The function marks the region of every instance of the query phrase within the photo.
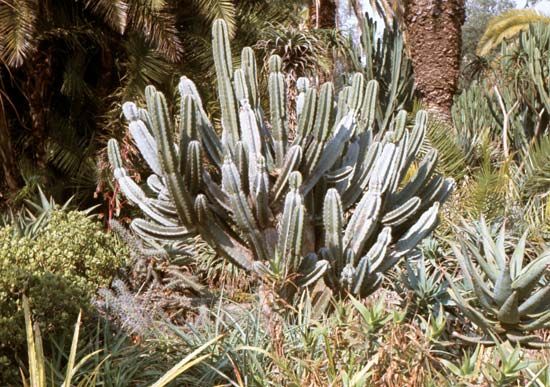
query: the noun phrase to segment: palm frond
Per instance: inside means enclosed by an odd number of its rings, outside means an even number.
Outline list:
[[[148,6],[152,9],[157,11],[160,10],[166,6],[166,0],[148,0]]]
[[[216,19],[223,19],[227,24],[230,38],[234,37],[236,29],[236,8],[233,0],[194,0],[197,10],[206,20],[209,24]]]
[[[85,7],[86,7],[99,16],[114,30],[122,34],[124,33],[127,23],[127,17],[128,5],[126,1],[122,0],[86,0]]]
[[[128,8],[129,24],[135,32],[139,33],[164,56],[171,61],[175,62],[180,59],[182,52],[182,44],[176,26],[176,21],[174,16],[169,10],[167,5],[158,9],[159,4],[158,1],[135,0],[130,3]]]
[[[48,152],[48,162],[57,169],[63,172],[67,177],[81,181],[86,180],[90,181],[94,183],[94,179],[89,179],[88,177],[93,175],[93,171],[88,168],[89,163],[86,163],[86,158],[91,157],[86,154],[90,152],[86,149],[83,154],[82,150],[75,147],[71,147],[51,139],[47,144]],[[81,147],[85,147],[84,143]]]
[[[479,56],[485,56],[494,48],[500,44],[503,40],[512,38],[529,27],[529,25],[537,22],[550,23],[550,17],[544,15],[532,9],[513,9],[493,18],[489,22],[486,30],[479,42],[477,52]]]
[[[467,183],[469,188],[465,200],[465,210],[472,218],[479,218],[482,214],[487,219],[492,219],[502,214],[506,198],[506,189],[509,181],[504,167],[496,168],[487,162],[471,177],[471,181]]]
[[[443,174],[451,176],[456,180],[461,179],[467,172],[467,158],[452,127],[447,124],[432,119],[429,123],[427,133],[427,139],[430,146],[438,151],[438,167]]]
[[[128,100],[133,98],[142,94],[146,86],[150,84],[159,85],[163,84],[172,74],[173,70],[172,66],[164,59],[162,55],[148,45],[146,41],[140,36],[134,35],[126,42],[125,47],[127,51],[128,59],[125,65],[125,75],[122,81],[122,86],[117,92],[118,96],[124,100]]]
[[[211,41],[209,36],[202,36],[198,34],[189,34],[184,41],[184,48],[189,54],[185,56],[185,69],[182,74],[188,76],[192,73],[194,77],[198,80],[197,85],[201,94],[206,101],[209,101],[216,91],[207,86],[215,82],[215,69],[211,53],[212,51]]]
[[[70,56],[65,66],[63,74],[63,82],[60,90],[62,94],[71,97],[73,101],[80,100],[84,98],[90,98],[94,95],[92,90],[84,78],[84,69],[86,68],[85,57],[83,53],[77,53],[76,55]]]
[[[23,0],[19,1],[13,0],[2,0],[0,3],[0,60],[4,62],[9,66],[17,67],[21,65],[34,49],[36,42],[34,38],[36,17],[37,17],[36,2],[31,0]]]

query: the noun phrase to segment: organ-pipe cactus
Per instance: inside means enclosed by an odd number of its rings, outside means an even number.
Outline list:
[[[464,277],[464,288],[468,292],[464,293],[449,279],[452,288],[450,292],[460,308],[487,336],[485,340],[491,340],[491,336],[529,347],[549,346],[541,341],[540,338],[531,332],[550,327],[550,311],[548,307],[550,300],[550,284],[547,277],[550,260],[550,250],[546,250],[528,263],[524,263],[527,232],[519,240],[512,254],[508,254],[505,244],[505,227],[502,227],[496,242],[492,239],[486,223],[482,220],[475,230],[465,230],[468,237],[462,237],[460,244],[452,243],[453,252],[459,263]],[[463,339],[476,342],[485,339],[481,337],[469,337],[456,334]]]
[[[274,55],[269,62],[269,123],[265,120],[259,97],[256,64],[251,48],[243,49],[240,68],[232,71],[232,59],[224,21],[215,21],[213,29],[213,47],[218,79],[218,89],[221,108],[221,139],[206,114],[196,88],[192,81],[182,76],[178,87],[181,101],[178,120],[170,119],[164,96],[150,85],[146,90],[147,110],[128,102],[122,107],[136,145],[153,173],[146,180],[151,197],[127,175],[121,163],[116,140],[109,141],[109,156],[122,192],[141,209],[147,219],[135,219],[130,226],[141,238],[162,241],[177,241],[191,234],[199,234],[223,256],[242,268],[267,276],[280,275],[297,285],[308,286],[324,276],[332,288],[343,293],[347,290],[365,297],[381,283],[383,273],[408,252],[435,227],[439,203],[445,200],[453,186],[453,181],[433,174],[437,156],[434,151],[425,155],[412,179],[404,181],[407,171],[416,158],[425,134],[427,114],[419,111],[413,128],[406,128],[406,112],[399,112],[391,124],[391,130],[378,127],[375,119],[378,85],[376,80],[366,83],[362,74],[354,74],[352,83],[335,97],[332,83],[325,83],[318,90],[305,79],[299,79],[298,111],[296,127],[288,128],[286,86],[280,70],[280,58]]]
[[[362,73],[368,80],[375,79],[381,84],[381,88],[378,99],[378,105],[375,115],[377,123],[380,128],[386,128],[390,123],[393,116],[400,110],[412,106],[414,94],[414,80],[411,61],[406,54],[403,35],[396,21],[391,25],[384,27],[382,36],[378,33],[377,22],[366,13],[363,21],[360,25],[361,31],[360,47],[353,47],[349,53],[354,70]]]

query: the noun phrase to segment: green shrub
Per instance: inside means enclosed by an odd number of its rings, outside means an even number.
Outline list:
[[[52,211],[46,225],[32,237],[16,237],[11,226],[0,228],[0,358],[6,357],[15,362],[17,351],[25,344],[24,320],[20,302],[22,294],[29,296],[35,318],[44,335],[61,333],[67,329],[71,330],[80,309],[88,309],[90,300],[98,287],[108,285],[124,261],[127,251],[113,236],[105,233],[99,224],[79,211]],[[0,374],[0,380],[7,375]]]

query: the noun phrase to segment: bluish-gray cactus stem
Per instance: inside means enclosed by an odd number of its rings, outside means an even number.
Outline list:
[[[332,188],[326,192],[323,210],[323,222],[325,234],[325,245],[328,249],[332,259],[331,262],[339,272],[343,267],[343,229],[343,215],[340,197],[337,190]]]
[[[224,20],[218,19],[213,23],[212,42],[213,54],[216,71],[218,87],[218,93],[222,116],[222,122],[223,138],[227,147],[232,151],[236,143],[239,139],[239,132],[237,114],[237,106],[233,89],[231,82],[233,73],[232,68],[232,58],[228,35],[227,26]]]
[[[203,194],[198,194],[195,200],[195,209],[201,233],[207,242],[216,249],[218,253],[227,258],[238,266],[246,270],[251,271],[254,265],[254,259],[251,251],[233,237],[228,231],[224,229],[216,219],[213,213],[210,211],[208,202],[206,198]]]
[[[280,167],[282,165],[287,146],[288,123],[286,101],[286,93],[284,76],[281,72],[281,58],[275,55],[269,59],[270,67],[270,71],[268,84],[272,129],[272,133],[275,151],[275,158],[276,166]]]
[[[257,77],[257,68],[255,56],[254,51],[249,47],[244,47],[241,53],[241,68],[245,76],[246,84],[249,91],[249,97],[251,106],[255,110],[259,108],[259,93]]]

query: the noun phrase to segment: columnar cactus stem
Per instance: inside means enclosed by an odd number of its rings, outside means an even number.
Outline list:
[[[413,249],[435,227],[439,205],[451,191],[454,183],[435,174],[436,152],[429,152],[422,161],[415,176],[407,182],[403,181],[412,163],[416,161],[425,134],[426,113],[418,113],[414,127],[408,128],[405,111],[398,112],[387,127],[378,125],[378,84],[376,80],[365,81],[364,74],[354,74],[351,86],[344,87],[336,102],[333,85],[325,82],[319,90],[306,79],[299,79],[298,120],[296,128],[290,128],[287,117],[286,94],[281,57],[270,58],[269,90],[270,124],[266,120],[259,99],[256,63],[251,48],[243,49],[240,69],[233,69],[227,29],[223,21],[215,21],[213,31],[213,48],[221,110],[221,140],[205,111],[196,87],[189,79],[182,77],[178,86],[180,97],[179,119],[170,119],[164,96],[150,85],[146,90],[147,111],[130,102],[122,105],[133,139],[152,172],[147,182],[151,198],[124,170],[116,141],[109,140],[109,157],[122,192],[141,209],[147,219],[135,219],[130,227],[145,240],[173,243],[180,238],[198,234],[222,256],[238,266],[263,278],[297,286],[309,286],[323,278],[337,294],[351,293],[361,297],[367,296],[381,284],[384,272]],[[291,142],[288,133],[292,130],[296,135]],[[285,295],[293,294],[285,285]]]
[[[213,24],[213,45],[214,61],[217,75],[219,99],[222,113],[222,130],[223,128],[222,143],[232,151],[236,143],[239,139],[239,134],[237,118],[237,106],[232,85],[232,59],[226,23],[221,20],[216,20]]]
[[[286,93],[284,76],[281,71],[282,61],[279,56],[275,55],[270,58],[269,63],[270,72],[269,79],[269,87],[270,107],[272,123],[272,129],[275,152],[275,158],[276,166],[279,167],[282,165],[287,144],[288,132],[288,125],[286,101]]]

